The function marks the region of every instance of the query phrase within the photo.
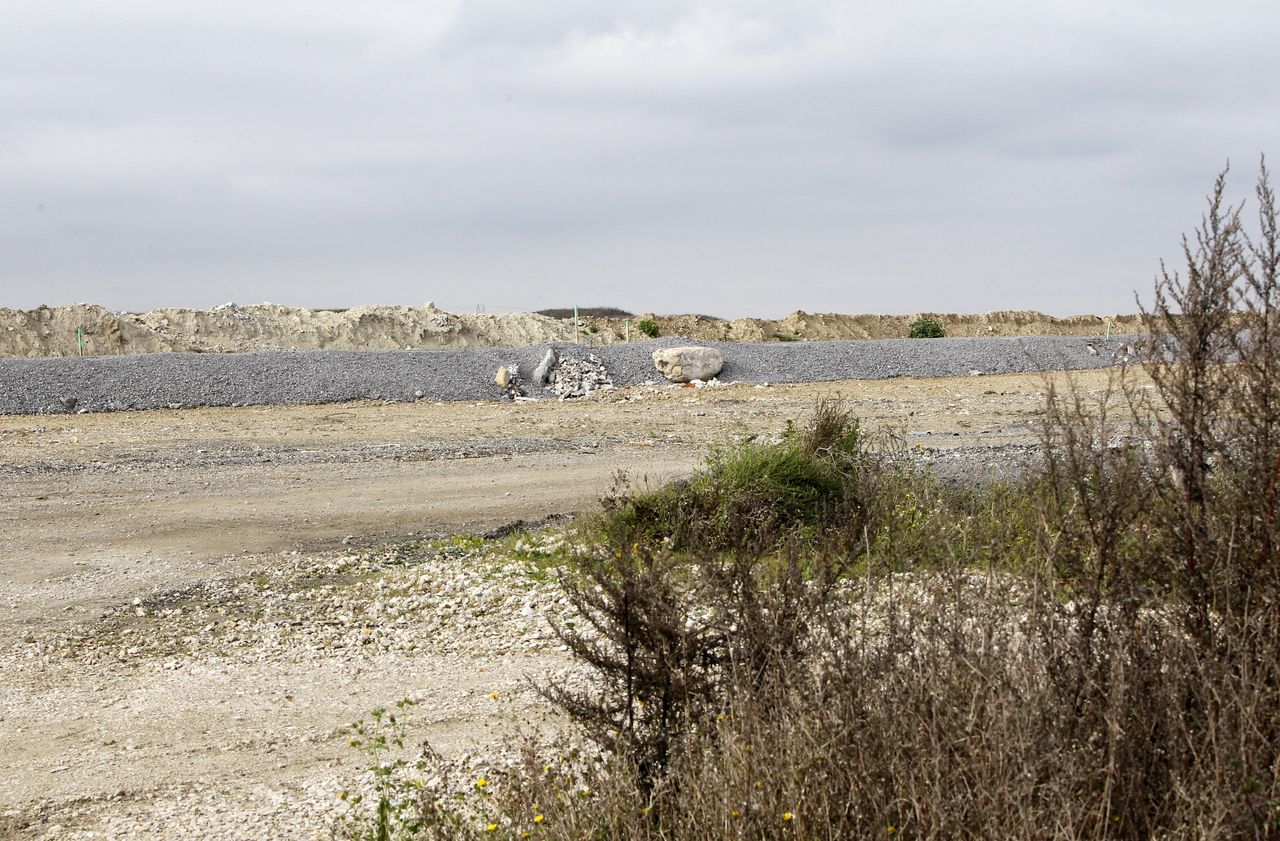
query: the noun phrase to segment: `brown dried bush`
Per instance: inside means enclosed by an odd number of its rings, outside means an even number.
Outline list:
[[[537,751],[496,785],[483,820],[446,821],[449,837],[508,835],[563,839],[913,838],[1114,839],[1280,838],[1280,583],[1277,485],[1280,481],[1280,261],[1275,202],[1264,166],[1259,182],[1259,233],[1246,237],[1239,210],[1224,205],[1225,176],[1214,186],[1204,223],[1185,247],[1186,275],[1163,271],[1148,320],[1150,392],[1118,370],[1112,389],[1095,402],[1071,388],[1051,390],[1045,415],[1043,465],[1015,483],[958,490],[849,441],[853,419],[828,406],[808,431],[792,432],[778,447],[723,454],[691,484],[613,500],[598,544],[565,586],[586,622],[560,633],[593,680],[588,690],[547,689],[604,753],[601,764],[546,763]],[[793,460],[804,454],[826,461],[816,468]]]

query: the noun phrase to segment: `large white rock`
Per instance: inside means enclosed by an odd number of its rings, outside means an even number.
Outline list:
[[[723,357],[719,350],[710,347],[698,346],[680,347],[660,349],[653,352],[652,357],[656,368],[665,378],[673,382],[684,383],[696,380],[707,380],[717,375],[723,368]]]

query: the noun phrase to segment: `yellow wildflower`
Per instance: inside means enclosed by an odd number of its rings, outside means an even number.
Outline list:
[[[783,813],[782,818],[783,822],[788,822],[794,819],[793,813],[789,811]]]
[[[486,831],[493,832],[498,829],[498,825],[495,823],[491,823],[486,827]]]
[[[536,823],[540,823],[544,821],[544,817],[541,813],[534,816],[533,821]]]
[[[474,785],[478,788],[482,788],[487,787],[488,783],[487,779],[483,778],[479,778]]]

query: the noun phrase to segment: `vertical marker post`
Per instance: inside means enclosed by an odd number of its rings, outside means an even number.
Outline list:
[[[80,357],[83,357],[85,345],[83,333],[83,324],[77,328],[77,343]]]
[[[625,340],[628,344],[630,341],[630,320],[625,318],[624,323],[625,336]]]
[[[575,344],[579,343],[579,315],[577,306],[575,304],[573,308],[574,316],[574,342]]]

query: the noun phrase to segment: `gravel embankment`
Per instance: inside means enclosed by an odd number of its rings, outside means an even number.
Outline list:
[[[569,359],[595,353],[607,368],[615,386],[629,386],[660,378],[649,356],[655,348],[693,343],[675,336],[656,340],[594,348],[568,344],[521,347],[380,352],[332,351],[219,354],[166,353],[84,358],[0,358],[0,414],[146,409],[173,406],[221,406],[343,402],[356,399],[451,401],[497,399],[502,393],[493,382],[497,368],[516,364],[526,379],[550,346]],[[1105,367],[1130,352],[1135,336],[1091,337],[960,338],[924,340],[865,340],[781,343],[705,343],[719,348],[726,358],[720,381],[787,383],[861,379],[954,376]],[[531,396],[543,396],[542,389],[531,389]]]

